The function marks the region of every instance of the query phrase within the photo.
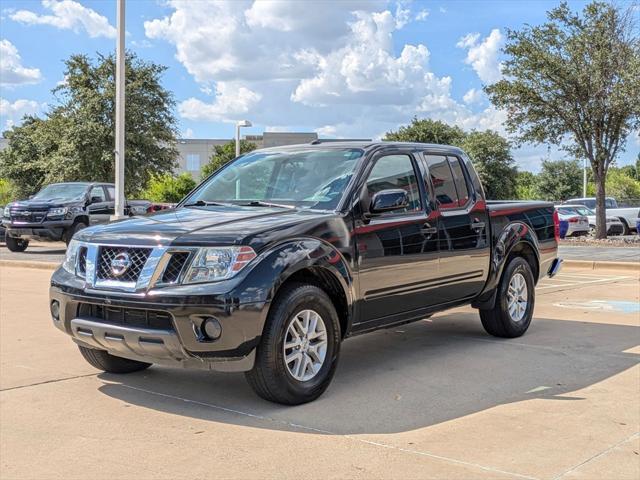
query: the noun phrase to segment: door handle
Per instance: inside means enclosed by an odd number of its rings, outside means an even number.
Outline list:
[[[485,222],[474,221],[473,223],[472,221],[471,228],[474,230],[480,230],[485,228]]]
[[[426,223],[422,226],[421,231],[421,232],[425,234],[432,235],[437,233],[437,229],[436,227],[432,227],[429,223]]]

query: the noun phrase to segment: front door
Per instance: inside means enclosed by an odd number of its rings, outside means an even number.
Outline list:
[[[361,218],[356,218],[355,230],[358,259],[360,297],[362,298],[357,330],[395,321],[394,315],[419,309],[429,305],[430,299],[426,292],[429,283],[438,276],[437,216],[427,207],[424,177],[411,153],[378,156],[370,168],[361,195],[364,213]],[[408,192],[409,202],[408,207],[368,217],[366,211],[373,195],[382,190],[403,188]]]
[[[424,154],[440,213],[438,234],[440,257],[439,270],[441,278],[441,285],[434,294],[438,297],[440,304],[474,296],[479,293],[483,287],[488,274],[490,254],[489,237],[489,220],[482,192],[476,192],[462,160],[455,156]]]
[[[89,193],[90,203],[88,207],[90,223],[92,225],[102,223],[106,223],[109,221],[110,213],[109,205],[110,203],[106,195],[105,189],[100,184],[92,187]]]

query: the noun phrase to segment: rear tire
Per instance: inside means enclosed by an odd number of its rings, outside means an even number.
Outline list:
[[[619,219],[622,224],[623,230],[622,235],[630,235],[630,228],[628,224],[624,218],[619,218]]]
[[[120,374],[132,373],[146,369],[151,366],[151,364],[114,356],[105,351],[85,347],[78,345],[78,347],[82,355],[89,364],[98,369],[109,373]]]
[[[341,337],[339,321],[334,305],[323,290],[313,285],[295,283],[284,287],[271,307],[260,343],[257,348],[254,368],[245,374],[247,381],[257,395],[266,400],[287,405],[295,405],[313,401],[324,392],[332,380],[338,361]],[[297,320],[306,325],[307,335],[303,327],[300,335],[292,336],[292,328],[299,332],[294,324]],[[323,352],[318,353],[315,348],[322,339],[326,340]],[[307,359],[312,363],[303,363],[300,371],[296,366]],[[300,347],[288,347],[285,345],[297,345],[299,341]],[[285,358],[295,358],[287,363]]]
[[[533,274],[527,261],[521,257],[515,257],[507,264],[498,288],[495,304],[492,309],[480,309],[480,315],[482,324],[487,333],[496,337],[515,338],[525,334],[531,322],[535,303],[535,287]],[[519,287],[524,281],[524,288]]]
[[[5,236],[5,243],[8,249],[13,252],[22,252],[26,250],[30,241],[22,239],[11,237],[6,233]]]

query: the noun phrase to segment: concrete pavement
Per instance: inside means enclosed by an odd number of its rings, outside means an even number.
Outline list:
[[[28,478],[259,478],[518,478],[637,479],[640,475],[640,397],[640,313],[637,309],[640,293],[637,273],[613,271],[590,273],[569,270],[539,285],[535,319],[528,333],[517,340],[500,340],[485,335],[475,311],[465,307],[423,321],[346,340],[334,383],[318,401],[298,407],[284,407],[264,402],[254,395],[240,374],[225,374],[154,367],[144,372],[118,376],[98,372],[84,362],[72,341],[54,328],[48,319],[47,271],[0,267],[0,478]]]

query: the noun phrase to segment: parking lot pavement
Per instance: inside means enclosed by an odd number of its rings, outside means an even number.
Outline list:
[[[640,247],[614,247],[574,246],[560,245],[558,255],[565,260],[609,261],[620,262],[640,262]]]
[[[375,478],[636,479],[640,477],[640,311],[640,284],[637,272],[564,270],[557,278],[542,280],[537,293],[535,320],[526,336],[508,341],[485,335],[476,312],[469,308],[456,309],[422,321],[350,339],[344,343],[335,381],[318,401],[297,407],[284,407],[262,401],[252,393],[241,375],[154,367],[146,371],[124,376],[99,373],[84,362],[72,342],[49,324],[47,289],[49,271],[3,267],[0,271],[0,438],[0,478],[87,478],[148,478]]]
[[[25,252],[12,252],[7,249],[4,242],[0,242],[0,260],[16,260],[25,261],[52,262],[61,263],[64,259],[66,248],[65,242],[31,242]]]

